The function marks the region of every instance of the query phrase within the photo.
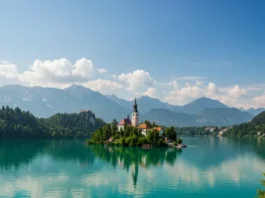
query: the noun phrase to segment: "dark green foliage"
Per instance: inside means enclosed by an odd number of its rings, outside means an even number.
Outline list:
[[[174,141],[176,141],[177,137],[177,133],[174,127],[172,126],[168,128],[165,130],[165,136],[170,139]]]
[[[251,122],[252,124],[259,125],[265,125],[265,111],[261,113],[255,117],[253,119]]]
[[[13,109],[8,107],[3,107],[0,111],[0,139],[30,138],[58,138],[65,137],[63,138],[76,137],[86,137],[90,135],[93,131],[105,124],[101,119],[95,118],[95,116],[92,112],[88,112],[68,114],[56,114],[49,118],[45,119],[41,118],[41,119],[35,117],[29,112],[22,111],[18,108]]]
[[[265,112],[262,112],[254,118],[253,119],[251,122],[247,123],[239,124],[241,125],[236,125],[229,129],[224,135],[224,136],[239,137],[253,136],[257,136],[259,131],[261,136],[262,135],[265,133]]]
[[[118,131],[117,128],[112,127],[113,123],[109,124],[107,124],[93,133],[92,135],[92,139],[88,141],[87,140],[87,144],[104,144],[102,143],[113,144],[123,146],[141,146],[145,144],[149,144],[153,146],[167,146],[167,144],[164,140],[164,137],[160,137],[158,132],[153,130],[149,130],[146,137],[141,134],[140,130],[137,128],[129,126],[125,126],[124,130]],[[171,127],[166,130],[167,131],[167,135],[166,137],[175,141],[177,136],[176,132],[174,128],[175,127]],[[146,123],[148,122],[147,120]]]
[[[240,137],[253,136],[257,135],[258,131],[263,132],[264,132],[265,128],[264,126],[261,126],[255,125],[251,123],[243,123],[245,124],[236,125],[231,128],[226,132],[225,131],[224,136],[229,137]]]
[[[176,141],[176,143],[180,145],[181,143],[182,145],[182,139],[178,138]]]
[[[257,195],[258,193],[258,197],[256,198],[265,198],[265,190],[258,190]],[[263,186],[264,188],[265,186],[265,180],[261,180],[261,182]],[[264,175],[265,177],[265,172]]]

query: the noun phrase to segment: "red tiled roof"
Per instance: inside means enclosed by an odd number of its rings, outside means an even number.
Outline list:
[[[141,124],[137,127],[140,129],[150,129],[150,128],[147,124],[143,123],[144,124]]]
[[[128,125],[131,125],[131,123],[130,119],[125,119],[121,120],[118,124],[119,125],[126,125],[124,124]]]

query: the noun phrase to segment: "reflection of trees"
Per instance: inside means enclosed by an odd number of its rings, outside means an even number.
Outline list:
[[[139,166],[144,167],[142,168],[147,168],[151,166],[159,166],[164,164],[165,162],[170,165],[173,166],[178,154],[182,151],[173,148],[169,149],[165,148],[153,148],[147,150],[135,147],[112,147],[97,145],[95,145],[90,147],[96,156],[111,164],[114,168],[118,165],[127,170],[127,173],[131,167],[134,186],[136,187],[138,176],[139,170]]]
[[[13,167],[17,169],[20,165],[24,164],[28,164],[44,147],[45,145],[44,141],[42,141],[38,142],[38,146],[36,146],[36,142],[32,141],[22,140],[24,141],[16,140],[7,140],[5,141],[0,141],[0,169],[8,169]]]
[[[92,149],[86,149],[84,142],[79,140],[53,140],[48,142],[50,143],[45,147],[44,152],[48,154],[54,158],[59,159],[65,160],[69,160],[74,161],[72,160],[77,160],[82,164],[92,164],[94,160],[94,156],[91,150]]]
[[[7,140],[5,141],[0,141],[0,169],[9,169],[13,167],[17,169],[24,164],[28,164],[39,154],[46,154],[51,157],[56,159],[76,161],[77,159],[82,165],[92,164],[94,161],[94,155],[92,150],[86,148],[84,143],[78,140],[34,140],[36,141],[30,140]]]

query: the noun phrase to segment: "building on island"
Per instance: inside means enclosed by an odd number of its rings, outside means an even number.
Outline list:
[[[136,100],[135,98],[135,102],[133,106],[132,119],[132,126],[137,127],[139,124],[139,118],[138,109],[136,101]]]
[[[125,125],[130,126],[133,124],[131,122],[128,114],[127,118],[121,120],[118,124],[118,131],[122,130],[120,129],[124,130]]]
[[[156,127],[152,128],[153,130],[158,132],[160,137],[162,136],[164,132],[162,127]]]
[[[124,127],[125,125],[130,126],[137,127],[139,124],[139,114],[137,105],[136,100],[137,99],[135,99],[133,107],[132,117],[132,121],[130,120],[129,115],[127,116],[128,117],[122,120],[118,123],[118,130],[119,132],[122,128],[124,131]]]
[[[143,133],[143,135],[147,136],[148,131],[151,129],[147,124],[143,123],[141,124],[137,127],[140,131],[142,135]]]
[[[128,114],[127,118],[121,120],[118,124],[118,131],[124,130],[125,126],[125,125],[130,126],[137,127],[139,131],[140,131],[142,135],[147,136],[148,131],[152,131],[151,130],[155,131],[159,133],[159,136],[162,136],[164,132],[162,127],[156,127],[152,128],[146,124],[144,123],[143,123],[139,125],[139,115],[137,103],[135,98],[134,102],[132,116],[132,122],[130,119]]]

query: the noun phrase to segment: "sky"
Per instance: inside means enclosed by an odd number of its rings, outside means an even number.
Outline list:
[[[50,0],[43,1],[37,0],[25,0],[21,1],[7,0],[0,0],[0,85],[19,84],[27,86],[36,86],[64,88],[74,84],[78,84],[100,92],[104,94],[114,94],[122,98],[127,99],[147,95],[175,105],[182,105],[200,97],[207,97],[219,100],[229,106],[241,108],[254,108],[265,107],[265,6],[265,1],[259,0],[143,0],[80,0],[76,1]]]

